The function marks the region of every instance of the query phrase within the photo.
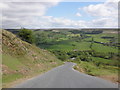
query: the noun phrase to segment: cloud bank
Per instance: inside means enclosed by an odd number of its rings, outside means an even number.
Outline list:
[[[118,2],[112,2],[111,0],[107,0],[107,1],[101,4],[91,5],[85,6],[82,8],[80,9],[82,10],[87,14],[91,16],[91,17],[95,17],[95,19],[89,21],[83,20],[73,20],[69,18],[59,17],[60,18],[51,16],[45,16],[45,14],[50,7],[53,7],[58,5],[61,0],[56,0],[56,2],[48,2],[51,0],[46,0],[46,2],[6,2],[0,3],[0,8],[2,8],[2,18],[0,18],[2,21],[2,28],[19,28],[23,27],[30,28],[40,28],[65,27],[82,28],[92,27],[97,28],[101,27],[102,28],[107,27],[105,28],[109,27],[113,28],[114,27],[118,27]],[[83,17],[85,15],[80,15],[82,14],[78,11],[75,16]]]

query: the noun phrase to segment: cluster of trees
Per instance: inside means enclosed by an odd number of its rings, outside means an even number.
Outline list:
[[[104,32],[101,30],[95,31],[97,30],[93,31],[88,31],[84,33],[87,34],[99,34]]]
[[[93,53],[92,51],[71,51],[67,52],[58,50],[54,50],[50,52],[53,52],[59,59],[63,60],[67,60],[70,59],[75,58],[75,60],[86,61],[91,61],[91,59],[90,58]]]
[[[119,57],[117,54],[111,53],[108,54],[96,52],[92,50],[82,51],[71,51],[67,52],[58,50],[54,50],[50,52],[53,52],[60,60],[64,61],[72,59],[70,60],[79,62],[83,61],[88,62],[93,62],[96,66],[103,65],[108,65],[117,66],[118,65],[117,60],[118,62],[117,58]],[[108,60],[107,64],[105,60],[105,62],[103,61],[101,61],[93,60],[93,57],[102,58],[106,60],[108,59]],[[108,61],[111,60],[111,62]]]
[[[22,40],[32,44],[35,42],[35,37],[34,39],[33,31],[31,30],[27,30],[29,29],[22,28],[18,33],[19,38],[23,39]]]
[[[48,35],[46,33],[42,32],[39,32],[35,34],[35,44],[38,46],[42,44],[46,44],[48,41]]]
[[[70,30],[72,31],[68,31],[74,34],[80,34],[84,33],[84,31],[76,30]]]
[[[63,61],[67,60],[69,57],[66,53],[67,52],[56,50],[50,52],[54,53],[55,56],[57,56],[57,58]]]
[[[89,31],[85,30],[73,30],[69,32],[72,32],[74,34],[98,34],[103,33],[103,30],[87,30]]]
[[[47,39],[47,34],[43,32],[35,33],[31,30],[23,28],[20,30],[19,30],[18,34],[17,34],[19,38],[20,38],[24,41],[29,42],[27,43],[39,45],[45,43],[46,43],[48,38]]]

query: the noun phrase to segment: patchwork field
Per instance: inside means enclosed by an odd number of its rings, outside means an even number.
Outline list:
[[[38,46],[41,48],[43,48],[52,52],[60,59],[63,61],[68,61],[77,63],[77,66],[74,68],[85,73],[92,75],[98,76],[103,78],[108,79],[114,82],[118,82],[118,60],[119,56],[118,51],[119,45],[120,47],[118,40],[118,33],[102,32],[100,33],[89,33],[89,31],[87,32],[75,30],[57,30],[57,32],[47,30],[49,31],[38,31],[34,34],[43,33],[46,35],[45,38],[46,43],[40,43]]]

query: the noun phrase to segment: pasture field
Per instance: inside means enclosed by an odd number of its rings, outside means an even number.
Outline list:
[[[118,53],[118,46],[117,48],[118,42],[118,34],[114,33],[110,34],[112,33],[108,33],[92,34],[84,34],[83,37],[81,33],[74,34],[69,31],[64,31],[54,32],[48,31],[44,31],[44,34],[45,32],[48,36],[51,35],[51,36],[47,38],[47,40],[48,42],[44,44],[40,44],[39,47],[44,48],[50,50],[57,50],[70,51],[77,50],[82,51],[87,50],[91,50],[92,47],[93,51],[94,50],[97,52],[109,53],[110,52],[114,53]],[[93,44],[91,48],[90,49],[90,47],[92,40],[93,38],[93,43],[91,44]],[[37,31],[37,33],[41,32],[42,31]],[[111,45],[114,44],[116,45]]]
[[[38,45],[41,49],[42,48],[46,49],[54,53],[57,57],[63,61],[68,61],[77,63],[77,64],[74,68],[78,70],[79,71],[92,75],[101,77],[107,79],[108,79],[114,82],[118,82],[118,61],[119,56],[118,51],[120,44],[119,46],[118,38],[118,34],[116,33],[93,33],[91,34],[85,33],[81,31],[60,30],[59,30],[57,32],[53,31],[43,31],[46,35],[47,36],[46,43],[42,43]],[[37,31],[37,33],[40,33],[41,31]],[[109,76],[111,77],[109,78],[105,78]],[[103,76],[105,77],[102,77]]]

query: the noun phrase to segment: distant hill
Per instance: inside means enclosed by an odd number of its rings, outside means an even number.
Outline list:
[[[2,30],[2,63],[3,81],[3,87],[10,87],[13,83],[14,82],[19,79],[24,78],[32,77],[33,76],[46,71],[63,63],[59,60],[51,53],[45,50],[39,48],[34,45],[32,45],[24,41],[23,41],[10,32],[6,31],[7,30]]]
[[[44,30],[48,31],[46,30],[51,31],[60,31],[67,30],[71,31],[72,30],[77,31],[75,30],[80,31],[84,31],[88,33],[91,33],[92,30],[94,32],[99,31],[105,33],[109,32],[110,33],[114,33],[112,32],[118,33],[119,29],[115,28],[77,28],[79,29],[75,28],[45,28],[47,29],[44,28],[42,29],[31,29],[29,30],[38,31],[44,31]],[[6,29],[6,30],[15,34],[17,34],[18,33],[20,29]]]

